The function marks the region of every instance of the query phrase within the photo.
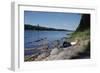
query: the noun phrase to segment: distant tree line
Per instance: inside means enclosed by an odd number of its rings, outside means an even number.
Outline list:
[[[49,31],[72,31],[72,30],[60,29],[53,28],[45,27],[37,25],[38,26],[27,24],[24,25],[24,30],[37,30],[46,31],[44,30]]]

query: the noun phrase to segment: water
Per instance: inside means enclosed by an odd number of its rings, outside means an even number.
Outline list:
[[[67,37],[68,37],[70,36],[66,34],[69,34],[73,32],[61,31],[33,31],[25,30],[24,35],[24,47],[25,49],[32,48],[36,48],[40,46],[40,45],[43,41],[43,40],[49,41],[48,42],[48,43],[50,47],[50,43],[56,40],[62,40],[62,38]],[[42,41],[40,41],[41,39]]]

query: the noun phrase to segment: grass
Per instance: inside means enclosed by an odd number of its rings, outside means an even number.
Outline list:
[[[80,31],[72,33],[71,36],[67,41],[71,41],[69,42],[74,41],[77,39],[78,39],[82,41],[86,40],[90,40],[90,29],[88,29],[84,31]]]
[[[84,31],[79,31],[72,33],[70,38],[69,39],[65,39],[70,42],[73,41],[75,41],[77,38],[80,42],[78,43],[82,44],[79,46],[82,48],[79,48],[81,51],[82,52],[78,52],[76,56],[72,56],[71,59],[78,59],[82,58],[80,59],[85,58],[90,58],[90,29],[88,29]],[[77,48],[77,49],[78,49],[78,48]]]

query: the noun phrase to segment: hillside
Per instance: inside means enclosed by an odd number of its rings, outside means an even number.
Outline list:
[[[90,39],[85,37],[90,37],[90,14],[83,14],[79,25],[76,30],[71,36],[71,39],[75,40],[75,39],[79,38],[84,40],[88,39]],[[83,39],[83,38],[84,38],[85,39]]]
[[[82,48],[77,48],[81,50],[81,52],[79,52],[78,51],[77,56],[73,56],[72,59],[84,58],[88,58],[86,57],[90,58],[90,14],[83,14],[79,25],[75,32],[72,34],[69,40],[69,41],[73,41],[77,39],[80,40],[80,44],[84,45],[80,47]],[[76,50],[77,50],[77,49],[76,48]]]

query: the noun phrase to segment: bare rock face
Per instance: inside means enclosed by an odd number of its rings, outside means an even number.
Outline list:
[[[58,48],[60,49],[57,48],[53,48],[55,49],[51,49],[53,50],[51,51],[49,56],[45,59],[43,60],[56,60],[56,59],[60,52],[62,52],[63,49],[61,48],[62,49]]]
[[[58,60],[64,59],[64,58],[66,54],[66,52],[62,51],[64,52],[59,53],[59,55],[55,58]]]
[[[55,60],[57,56],[60,52],[60,50],[61,49],[56,48],[52,49],[49,56],[44,59],[45,60]]]
[[[58,48],[55,48],[51,51],[50,55],[56,55],[60,52]]]
[[[56,55],[51,55],[44,59],[45,61],[50,60],[56,60],[54,59],[58,56]]]
[[[66,51],[63,51],[58,54],[56,58],[56,60],[58,60],[69,59],[72,55],[72,51],[70,50]]]
[[[38,60],[45,60],[43,61],[52,60],[60,60],[69,59],[74,56],[77,56],[79,52],[83,52],[84,50],[84,48],[83,48],[85,44],[84,44],[84,42],[81,42],[79,45],[76,45],[64,48],[58,48],[60,49],[56,48],[52,49],[51,52],[48,53],[48,52],[43,53],[38,56],[37,59]],[[85,42],[86,43],[88,41]]]
[[[48,52],[45,52],[41,54],[34,60],[38,61],[43,59],[50,55]]]

